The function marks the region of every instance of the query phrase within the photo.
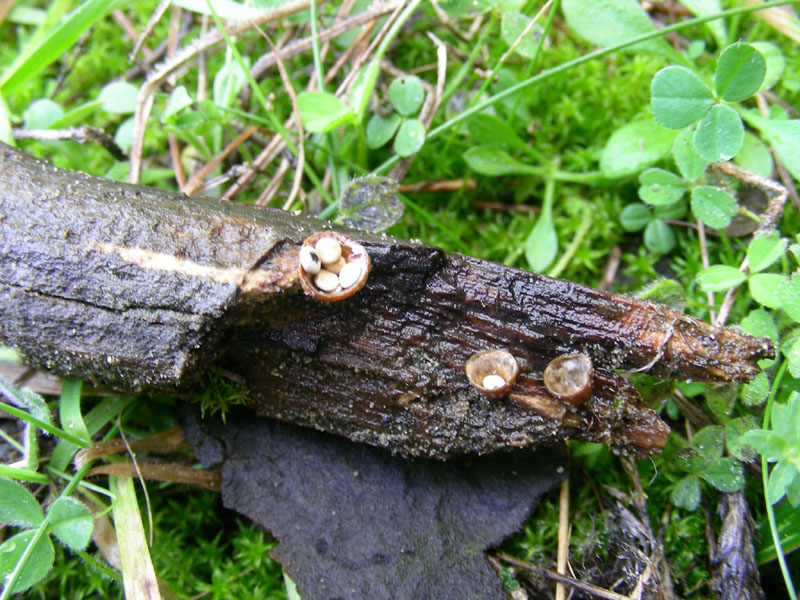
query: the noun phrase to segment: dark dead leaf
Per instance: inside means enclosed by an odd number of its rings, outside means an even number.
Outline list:
[[[505,452],[461,461],[410,460],[393,456],[383,450],[351,442],[341,438],[240,413],[232,415],[224,427],[218,420],[203,420],[187,407],[182,420],[183,431],[199,459],[209,467],[221,465],[224,506],[244,514],[271,532],[280,542],[273,553],[296,583],[302,600],[379,598],[453,600],[506,598],[502,584],[489,565],[483,552],[522,527],[539,496],[563,480],[565,454],[561,446],[532,451]]]

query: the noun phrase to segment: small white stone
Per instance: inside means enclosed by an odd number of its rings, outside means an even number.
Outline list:
[[[317,241],[315,248],[323,264],[327,265],[337,262],[341,256],[341,246],[336,240],[330,237],[323,237]]]
[[[319,272],[322,264],[318,253],[312,248],[308,246],[303,246],[300,251],[300,262],[303,269],[308,275],[313,275]]]
[[[484,377],[482,384],[483,387],[487,389],[492,390],[500,388],[506,385],[506,381],[500,375],[492,374]]]
[[[340,257],[339,260],[334,263],[324,265],[326,269],[338,275],[339,275],[344,266],[347,264],[343,257]]]
[[[314,283],[317,288],[322,291],[328,293],[335,291],[339,285],[339,277],[330,271],[323,269],[318,272],[314,277]]]
[[[352,287],[360,281],[363,271],[363,265],[359,262],[352,262],[345,265],[341,270],[339,274],[339,284],[345,289]]]

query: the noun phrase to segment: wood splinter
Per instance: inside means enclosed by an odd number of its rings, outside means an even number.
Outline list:
[[[725,382],[748,381],[758,373],[757,361],[775,354],[768,340],[713,326],[658,304],[613,294],[409,242],[340,227],[278,211],[201,198],[188,199],[178,193],[124,184],[56,168],[0,143],[0,343],[18,348],[30,365],[67,376],[101,381],[124,390],[196,390],[211,368],[231,373],[247,388],[249,404],[258,414],[308,426],[407,454],[438,458],[575,439],[603,442],[617,450],[646,456],[664,446],[669,430],[619,371],[645,370],[659,377]],[[313,296],[329,292],[309,286],[302,250],[315,235],[353,241],[339,244],[347,262],[356,255],[367,262],[351,296],[323,303]],[[464,371],[467,361],[474,353],[504,348],[520,369],[508,392],[493,398],[475,388]],[[543,376],[553,359],[583,354],[591,364],[590,395],[578,402],[554,389]],[[337,286],[350,293],[340,267]]]

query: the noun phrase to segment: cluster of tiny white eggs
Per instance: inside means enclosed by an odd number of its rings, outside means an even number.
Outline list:
[[[303,269],[309,276],[313,276],[313,283],[316,288],[325,293],[331,293],[339,289],[346,290],[357,284],[361,278],[364,266],[357,261],[347,262],[342,255],[341,244],[331,237],[321,237],[314,246],[302,246],[300,253],[300,262]]]

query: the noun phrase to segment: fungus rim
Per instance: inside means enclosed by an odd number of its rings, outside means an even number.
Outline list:
[[[471,386],[480,393],[490,398],[499,398],[508,394],[515,384],[519,371],[519,364],[516,358],[509,352],[503,349],[492,349],[473,353],[465,363],[465,373]],[[504,385],[494,388],[483,387],[484,378],[491,375],[498,375],[505,381]]]
[[[593,363],[590,357],[584,353],[574,353],[576,354],[563,355],[551,360],[548,364],[543,373],[544,384],[550,394],[558,399],[566,402],[576,407],[581,406],[592,396]],[[588,362],[588,368],[582,369],[582,374],[585,378],[580,387],[576,386],[574,390],[567,392],[561,388],[561,382],[553,378],[560,377],[553,372],[561,367],[564,362],[578,360],[585,362],[584,368]]]

